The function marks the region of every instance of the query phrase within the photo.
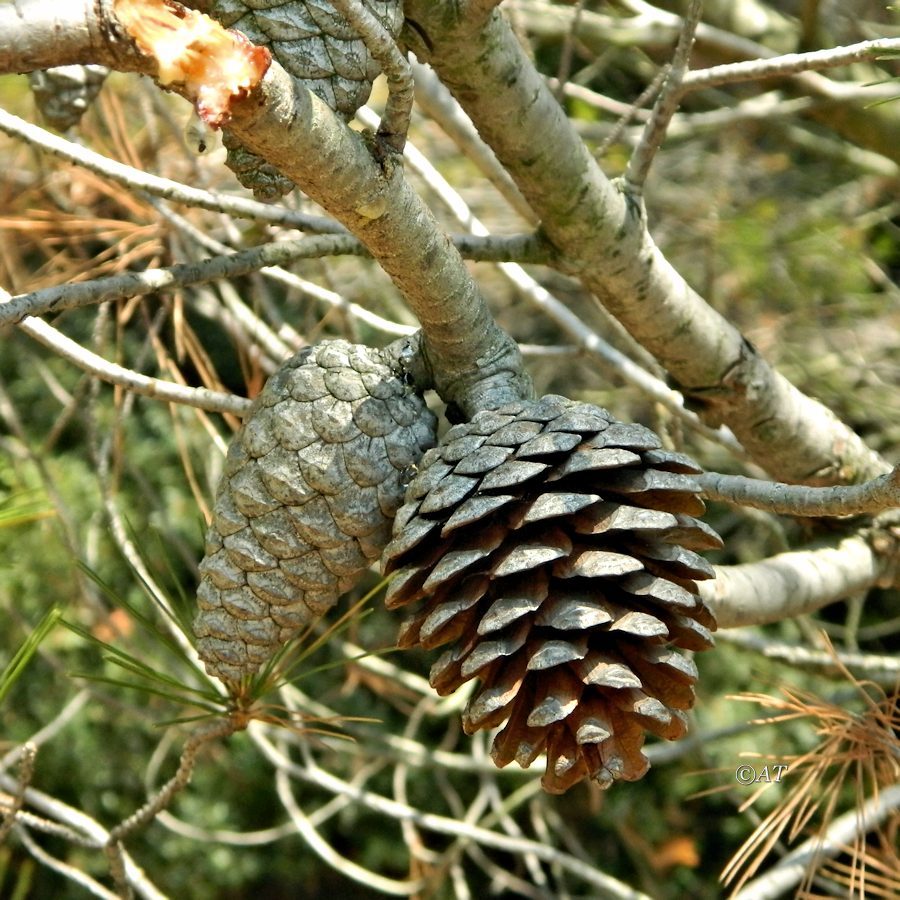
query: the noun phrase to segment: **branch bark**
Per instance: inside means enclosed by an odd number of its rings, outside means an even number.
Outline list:
[[[900,119],[896,104],[885,104],[872,108],[867,105],[894,94],[892,84],[870,85],[841,83],[813,72],[806,71],[787,76],[802,92],[827,102],[811,106],[807,114],[835,134],[896,162],[900,162]],[[605,16],[598,13],[585,13],[579,20],[578,38],[598,53],[609,46],[666,49],[676,40],[681,26],[681,17],[638,0],[622,0],[621,5],[634,14],[626,17]],[[703,55],[728,61],[769,59],[778,55],[771,45],[779,45],[784,49],[795,46],[797,39],[796,26],[786,19],[779,23],[770,9],[770,22],[761,29],[767,33],[765,44],[760,42],[760,29],[751,27],[752,17],[739,14],[747,11],[744,3],[730,5],[737,13],[721,20],[723,27],[714,27],[717,14],[714,6],[697,31],[697,48]],[[528,33],[558,39],[570,32],[574,16],[572,8],[540,0],[517,0],[513,8],[526,19]],[[874,72],[869,82],[884,77]]]
[[[715,614],[719,628],[767,624],[816,611],[831,603],[893,580],[893,571],[896,564],[896,551],[883,553],[877,551],[868,536],[858,534],[844,538],[836,543],[814,548],[782,553],[760,561],[740,565],[715,567],[715,580],[699,584],[700,594]]]
[[[108,383],[120,386],[131,392],[167,402],[181,404],[213,412],[228,413],[241,417],[245,416],[252,402],[245,398],[200,387],[191,387],[145,375],[106,360],[83,347],[40,319],[28,316],[18,325],[25,333],[82,369]],[[3,299],[4,291],[0,288],[0,303]]]
[[[821,488],[782,484],[738,476],[732,476],[708,472],[698,478],[703,497],[788,515],[813,517],[820,516],[846,516],[877,513],[888,509],[900,507],[900,467],[895,467],[891,472],[862,484]]]
[[[522,193],[542,219],[544,232],[585,284],[650,352],[662,362],[709,425],[728,424],[752,457],[776,477],[789,481],[819,484],[863,480],[884,473],[889,467],[823,405],[805,396],[766,363],[742,335],[693,291],[655,246],[639,208],[605,177],[520,45],[505,19],[495,11],[481,30],[453,13],[454,3],[410,0],[405,11],[424,40],[413,49],[436,69],[515,180]]]
[[[264,77],[245,99],[230,104],[229,128],[244,146],[271,162],[359,238],[392,279],[423,326],[423,352],[435,386],[445,401],[460,408],[465,416],[530,394],[531,386],[514,341],[498,327],[458,251],[405,178],[401,167],[391,158],[380,159],[364,136],[353,131],[323,102],[300,86],[273,60]],[[5,13],[0,23],[0,71],[24,71],[61,62],[52,47],[35,45],[34,34],[50,35],[60,27],[71,29],[64,46],[66,63],[101,63],[115,69],[157,75],[156,61],[138,51],[119,23],[107,0],[65,6],[67,17],[63,26],[57,3],[17,0],[14,14]],[[169,87],[185,94],[177,82]]]

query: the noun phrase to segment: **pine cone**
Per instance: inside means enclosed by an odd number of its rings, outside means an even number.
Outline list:
[[[65,131],[76,125],[99,92],[109,72],[106,67],[98,65],[69,65],[29,73],[29,81],[37,106],[48,123],[59,131]]]
[[[242,186],[252,191],[257,200],[265,202],[274,202],[292,191],[295,187],[294,183],[280,172],[276,167],[243,146],[231,132],[225,129],[222,135],[223,145],[226,149],[226,164]]]
[[[198,596],[200,611],[194,623],[198,651],[210,673],[233,685],[252,674],[305,625],[328,610],[381,553],[390,536],[391,520],[402,501],[409,470],[435,441],[435,419],[382,352],[336,339],[308,348],[291,358],[266,384],[229,449],[224,475],[218,487],[212,524],[208,531]]]
[[[290,74],[348,120],[368,98],[372,83],[380,72],[380,68],[354,29],[326,0],[215,0],[209,12],[225,26],[243,32],[253,43],[268,46],[277,60]],[[271,170],[259,157],[242,148],[238,154],[235,141],[226,139],[227,163],[243,185],[261,199],[270,199],[287,193],[294,185],[280,174],[274,179]],[[402,3],[398,0],[365,0],[365,4],[391,34],[398,36],[403,23]]]
[[[537,402],[513,403],[452,428],[437,447],[425,454],[394,523],[394,537],[383,555],[384,571],[397,573],[387,592],[388,608],[417,603],[416,612],[401,627],[399,645],[429,648],[451,644],[431,668],[430,683],[443,696],[476,676],[480,683],[462,716],[466,733],[506,724],[493,740],[492,759],[501,767],[514,760],[526,768],[545,750],[548,764],[541,783],[548,792],[560,793],[587,776],[606,787],[615,780],[637,780],[650,765],[641,751],[646,731],[667,739],[679,738],[687,728],[683,711],[692,707],[697,672],[692,660],[674,649],[701,650],[711,646],[715,620],[698,595],[694,580],[713,576],[710,564],[691,550],[722,546],[717,534],[695,517],[705,510],[692,475],[701,471],[687,456],[662,450],[658,438],[643,426],[618,423],[604,409],[548,395]]]

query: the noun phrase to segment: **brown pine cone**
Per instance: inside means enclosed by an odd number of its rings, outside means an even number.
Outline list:
[[[349,119],[368,98],[372,83],[380,72],[380,68],[354,29],[327,0],[213,0],[209,13],[225,26],[242,32],[254,43],[269,47],[277,60],[290,74],[342,116]],[[274,199],[292,190],[293,184],[249,151],[239,147],[235,141],[226,137],[227,163],[243,185],[261,199]],[[365,0],[365,5],[379,20],[390,34],[398,36],[403,23],[402,3],[397,0]]]
[[[439,445],[425,454],[394,523],[394,536],[383,556],[384,571],[396,573],[386,596],[389,609],[416,603],[416,610],[400,629],[400,647],[451,645],[432,666],[430,680],[440,695],[449,694],[473,677],[480,682],[463,715],[466,733],[506,724],[493,741],[492,758],[501,768],[513,760],[527,768],[542,751],[548,755],[543,788],[559,794],[588,776],[605,788],[615,780],[637,780],[650,765],[641,751],[646,731],[667,739],[679,738],[687,729],[683,711],[692,707],[697,672],[692,660],[675,649],[702,650],[712,646],[713,617],[698,595],[695,580],[712,576],[712,567],[692,550],[721,547],[719,536],[695,517],[705,510],[693,476],[701,470],[685,456],[660,449],[659,438],[643,426],[618,423],[604,409],[550,395],[539,400],[514,403],[451,428]]]
[[[381,553],[390,536],[391,521],[402,500],[410,470],[435,441],[435,418],[381,351],[334,339],[306,349],[289,359],[267,382],[229,448],[224,475],[219,485],[198,588],[199,611],[194,624],[198,651],[211,674],[232,685],[253,674],[303,627],[331,608]]]

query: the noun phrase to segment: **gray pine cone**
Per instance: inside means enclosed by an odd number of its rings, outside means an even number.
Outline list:
[[[109,72],[106,67],[98,65],[69,65],[29,73],[29,82],[40,112],[50,125],[60,131],[65,131],[77,124],[99,92]]]
[[[722,546],[717,534],[695,517],[704,511],[693,475],[700,471],[687,456],[662,450],[656,436],[643,426],[619,423],[604,409],[549,395],[536,402],[519,402],[476,415],[471,422],[453,427],[437,447],[425,454],[394,523],[394,536],[383,556],[384,571],[396,573],[386,596],[389,609],[415,603],[415,611],[401,628],[399,645],[429,648],[450,644],[431,669],[430,682],[444,696],[474,677],[480,681],[462,720],[467,733],[506,724],[493,741],[492,759],[501,767],[514,760],[525,768],[546,751],[545,790],[559,794],[587,776],[606,787],[614,781],[639,779],[650,765],[641,751],[645,731],[672,740],[685,733],[684,711],[692,706],[697,672],[692,660],[675,651],[710,648],[715,621],[699,596],[694,580],[712,577],[711,566],[693,551]]]
[[[354,29],[326,0],[215,0],[209,12],[226,27],[239,30],[255,43],[268,46],[277,60],[289,73],[341,115],[349,119],[368,98],[372,83],[380,72],[380,68]],[[253,154],[226,139],[227,163],[244,186],[252,190],[259,199],[274,199],[287,193],[294,185],[279,174],[273,178],[273,169]],[[403,23],[402,3],[398,0],[365,0],[365,4],[391,34],[398,36]]]
[[[331,608],[382,551],[390,536],[391,521],[402,500],[409,470],[435,442],[435,418],[383,352],[336,339],[308,348],[291,358],[267,382],[230,447],[207,538],[198,592],[199,612],[194,623],[198,651],[209,672],[232,686],[254,673],[302,627]]]

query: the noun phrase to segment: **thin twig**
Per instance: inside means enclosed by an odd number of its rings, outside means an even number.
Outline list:
[[[186,787],[190,780],[196,761],[197,754],[202,746],[210,741],[229,736],[234,733],[237,725],[230,719],[221,719],[192,733],[184,743],[176,773],[138,810],[110,831],[107,840],[108,844],[120,842],[130,834],[152,820],[157,813],[168,806],[176,794]]]
[[[341,235],[321,235],[270,243],[259,247],[214,257],[199,262],[177,264],[170,267],[106,277],[78,283],[60,285],[14,296],[4,303],[0,298],[0,325],[16,324],[29,315],[40,315],[115,300],[150,294],[166,290],[249,274],[269,266],[277,266],[295,260],[347,254],[368,255],[361,244],[354,237]],[[508,246],[522,246],[523,238],[515,237],[511,240],[492,238],[481,243],[505,248],[499,252],[505,258]],[[532,236],[525,236],[525,243],[534,245]]]
[[[199,387],[190,387],[144,375],[106,360],[72,340],[39,318],[28,317],[19,322],[19,328],[36,340],[82,369],[109,383],[120,386],[132,392],[156,399],[190,406],[214,412],[229,413],[240,417],[246,414],[251,403],[248,399]],[[0,292],[0,304],[4,294]]]
[[[883,38],[830,49],[785,55],[721,65],[693,71],[685,75],[681,87],[681,94],[696,90],[731,83],[790,75],[815,70],[845,66],[862,61],[876,60],[885,55],[900,53],[900,38]]]
[[[640,196],[653,161],[664,140],[669,125],[679,105],[681,97],[681,85],[687,72],[693,42],[702,12],[702,0],[691,0],[691,4],[685,17],[673,59],[649,120],[646,124],[639,143],[629,161],[622,179],[628,191],[636,196]]]
[[[24,847],[37,862],[54,871],[76,884],[93,896],[106,900],[118,900],[118,895],[110,891],[80,869],[62,861],[51,855],[44,850],[31,838],[26,829],[19,827],[16,832]]]
[[[28,830],[42,833],[82,848],[96,850],[97,846],[95,842],[81,834],[77,831],[65,825],[57,823],[24,810],[20,810],[16,815],[16,825]]]
[[[410,335],[417,330],[414,326],[404,325],[385,318],[356,303],[350,302],[340,295],[310,282],[279,266],[267,266],[259,269],[259,274],[276,282],[295,289],[330,306],[338,308],[368,325],[388,334],[402,336]],[[208,251],[217,254],[226,254],[234,249],[219,241],[192,225],[181,216],[161,204],[160,209],[161,214]],[[290,355],[286,351],[282,356]]]
[[[60,285],[16,296],[0,304],[0,325],[18,323],[27,315],[41,315],[103,302],[139,296],[180,287],[248,274],[268,265],[277,265],[298,259],[362,252],[359,243],[353,237],[340,235],[322,235],[282,241],[197,262],[177,264],[170,267],[106,277],[79,283]]]
[[[759,653],[768,658],[783,662],[791,666],[840,671],[841,665],[858,677],[889,687],[896,685],[900,674],[900,659],[892,656],[834,650],[830,652],[812,649],[806,646],[771,640],[763,635],[741,630],[719,631],[718,638],[736,646]]]
[[[28,788],[25,793],[25,799],[29,806],[40,810],[46,815],[73,828],[84,836],[84,841],[78,840],[79,844],[101,849],[108,839],[108,832],[92,818],[81,811],[39,790]],[[128,854],[123,853],[127,880],[144,900],[168,900],[150,881],[146,875],[134,862]],[[9,776],[0,771],[0,788],[11,790],[16,782]]]
[[[435,121],[463,154],[480,170],[512,208],[532,226],[539,225],[539,219],[524,198],[510,175],[497,159],[493,151],[481,138],[470,119],[448,89],[430,68],[419,63],[412,63],[416,86],[416,104],[428,117]]]
[[[236,217],[268,222],[314,234],[338,236],[347,241],[348,250],[335,250],[334,254],[341,253],[368,256],[368,251],[338,223],[330,219],[303,214],[284,207],[195,188],[130,167],[58,136],[0,109],[0,131],[22,139],[42,150],[123,185],[135,193],[139,192],[189,206],[232,215]],[[490,261],[509,258],[529,262],[544,262],[549,258],[550,248],[532,235],[492,236],[486,240],[467,235],[450,237],[466,258]]]
[[[569,80],[571,72],[576,34],[584,8],[584,0],[576,0],[572,22],[564,37],[557,75],[556,98],[561,103],[563,98],[565,87]]]
[[[414,85],[409,63],[395,41],[382,24],[359,0],[332,0],[332,5],[347,19],[357,32],[374,59],[380,64],[388,85],[388,95],[384,111],[376,133],[379,140],[398,153],[402,152],[408,132],[414,97]]]
[[[243,832],[220,829],[207,829],[192,823],[183,821],[167,811],[160,811],[155,821],[175,834],[203,844],[219,844],[247,848],[268,845],[297,834],[293,823],[287,822],[269,828]]]
[[[148,173],[108,158],[92,150],[53,134],[0,108],[0,130],[13,137],[22,139],[41,150],[123,185],[131,191],[143,191],[153,196],[190,206],[233,215],[237,217],[275,223],[312,233],[347,234],[346,229],[332,219],[316,217],[242,197],[222,194],[193,187]]]
[[[158,790],[140,809],[109,831],[104,848],[108,858],[111,872],[120,890],[125,889],[126,896],[130,896],[130,884],[127,878],[123,842],[126,837],[154,819],[158,813],[167,807],[178,793],[186,787],[191,778],[199,750],[205,743],[233,734],[237,725],[230,719],[222,719],[204,727],[195,732],[185,741],[175,775]]]
[[[631,105],[624,109],[615,125],[594,153],[596,159],[602,157],[611,145],[618,141],[627,126],[650,100],[655,97],[670,73],[671,66],[667,64],[656,75],[651,82]],[[570,93],[570,87],[579,92],[574,94],[581,98],[588,93],[594,97],[600,96],[578,85],[564,85],[565,93]],[[651,110],[648,119],[654,115]]]
[[[279,767],[276,771],[276,790],[283,806],[290,816],[297,831],[315,853],[326,863],[349,879],[386,894],[396,896],[409,896],[417,893],[423,888],[423,883],[420,879],[400,881],[382,876],[353,862],[340,854],[322,837],[309,820],[292,794],[290,781],[285,770]]]
[[[8,802],[4,802],[0,808],[0,845],[2,845],[16,822],[16,818],[23,806],[25,792],[33,779],[37,748],[35,744],[27,742],[21,748],[16,786]]]
[[[486,828],[462,822],[456,819],[425,812],[389,799],[371,791],[361,790],[314,764],[304,767],[296,765],[268,740],[260,730],[251,727],[250,734],[267,758],[278,768],[283,768],[288,774],[333,793],[349,796],[362,806],[398,821],[409,817],[421,827],[440,834],[465,837],[484,846],[516,854],[532,852],[539,860],[558,865],[615,900],[649,900],[646,895],[631,888],[585,861],[538,841],[504,835]]]
[[[698,477],[702,495],[707,499],[722,501],[786,515],[814,517],[819,516],[846,516],[876,513],[900,506],[900,465],[888,473],[857,485],[826,487],[808,487],[709,472]]]
[[[225,307],[237,323],[240,332],[255,343],[273,362],[278,363],[291,354],[292,350],[269,326],[262,318],[243,301],[229,280],[223,280],[220,285],[220,290]],[[151,205],[167,220],[175,224],[179,231],[201,247],[205,244],[205,232],[191,224],[183,217],[172,211],[164,201],[151,200]],[[216,246],[215,253],[230,253],[233,249],[210,239]],[[193,252],[195,248],[191,247],[187,250],[192,261],[198,261]]]

